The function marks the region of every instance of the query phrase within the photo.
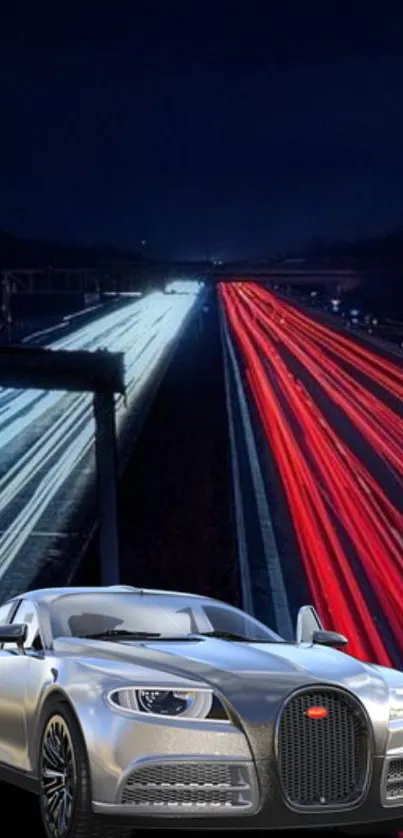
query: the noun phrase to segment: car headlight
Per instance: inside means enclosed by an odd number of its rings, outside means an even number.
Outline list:
[[[389,693],[390,710],[389,721],[396,721],[400,720],[403,721],[403,688],[398,688],[394,689],[391,689]]]
[[[170,718],[185,718],[197,720],[230,721],[227,712],[223,704],[211,690],[192,690],[180,689],[169,690],[157,688],[141,688],[126,687],[114,690],[108,696],[110,701],[116,706],[134,713]]]

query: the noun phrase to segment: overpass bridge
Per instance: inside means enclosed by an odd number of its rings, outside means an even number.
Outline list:
[[[270,285],[326,286],[330,289],[339,292],[353,289],[363,277],[350,268],[335,268],[294,264],[281,264],[250,262],[231,262],[219,264],[208,261],[130,261],[109,262],[88,267],[73,266],[69,267],[0,267],[1,300],[2,322],[12,323],[12,301],[14,297],[33,296],[38,303],[41,296],[83,294],[83,305],[92,302],[104,293],[145,293],[151,290],[165,290],[169,283],[177,279],[203,280],[207,284],[215,284],[219,282],[237,282],[252,278],[256,281]]]
[[[343,268],[297,267],[269,266],[253,263],[245,265],[226,265],[214,267],[214,281],[224,281],[235,282],[253,278],[254,280],[263,282],[273,285],[300,285],[304,286],[321,285],[342,291],[351,290],[359,284],[362,277],[355,270]]]

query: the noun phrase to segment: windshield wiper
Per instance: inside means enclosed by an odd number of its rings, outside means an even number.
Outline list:
[[[174,641],[186,641],[198,639],[200,638],[196,635],[164,635],[160,633],[156,633],[143,631],[134,631],[115,629],[97,633],[81,635],[82,638],[87,639],[112,639],[135,640],[149,640]]]
[[[84,639],[102,639],[104,638],[109,639],[113,638],[120,639],[118,638],[131,639],[152,639],[161,637],[160,633],[155,633],[143,631],[132,631],[120,629],[113,629],[91,634],[81,635]]]
[[[208,637],[232,641],[251,642],[262,642],[254,638],[249,637],[242,635],[236,633],[216,630],[212,631],[204,632],[198,632],[199,636]],[[264,640],[263,642],[270,642],[269,640]]]

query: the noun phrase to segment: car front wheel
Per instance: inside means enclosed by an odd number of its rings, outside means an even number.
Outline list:
[[[91,808],[91,788],[87,754],[79,727],[73,713],[67,704],[58,700],[50,708],[43,726],[40,747],[39,761],[40,783],[40,809],[46,838],[121,838],[132,835],[134,830],[104,825],[96,818]]]

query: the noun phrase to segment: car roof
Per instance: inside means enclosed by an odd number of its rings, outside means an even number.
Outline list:
[[[193,599],[206,599],[200,595],[181,592],[138,588],[126,585],[115,585],[113,586],[99,586],[47,588],[29,591],[13,599],[26,599],[33,600],[37,602],[45,602],[49,603],[57,599],[69,595],[80,594],[122,594],[126,593],[144,595],[182,596]]]

